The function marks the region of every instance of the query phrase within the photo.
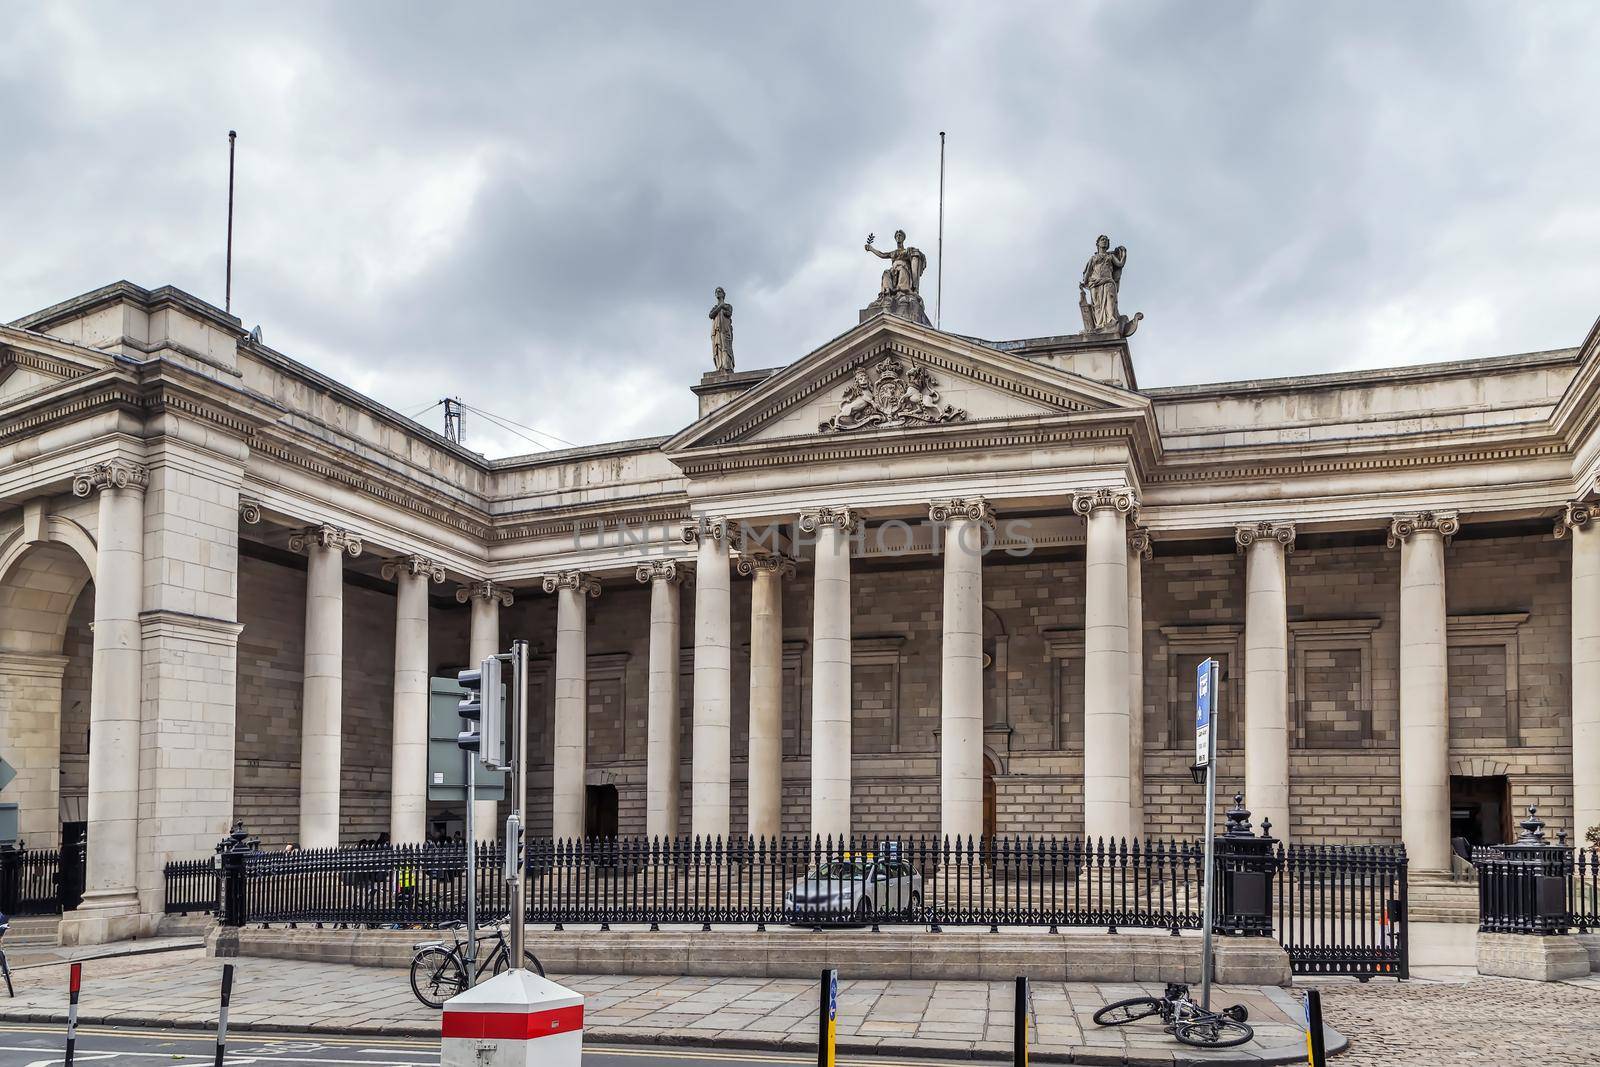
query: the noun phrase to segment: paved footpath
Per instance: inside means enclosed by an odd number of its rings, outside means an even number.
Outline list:
[[[1445,1067],[1466,1063],[1600,1065],[1600,974],[1568,983],[1545,984],[1482,978],[1466,970],[1422,971],[1409,982],[1321,980],[1326,1021],[1353,1040],[1339,1067]],[[590,1041],[596,1043],[667,1044],[803,1050],[814,1047],[816,987],[812,982],[788,979],[562,976],[560,980],[586,994]],[[843,981],[840,1000],[841,1049],[922,1060],[938,1057],[1007,1058],[1011,1046],[1012,987],[1009,982]],[[437,1014],[416,1003],[402,970],[247,958],[240,960],[231,1014],[235,1026],[430,1037],[437,1033]],[[1105,1001],[1161,990],[1149,985],[1035,983],[1031,1035],[1036,1057],[1085,1063],[1166,1064],[1275,1049],[1302,1048],[1296,992],[1269,988],[1217,988],[1216,1002],[1247,1004],[1259,1041],[1233,1053],[1209,1054],[1179,1046],[1152,1023],[1110,1029],[1093,1026],[1091,1015]],[[86,962],[81,1016],[87,1022],[191,1026],[215,1023],[219,963],[191,947],[174,951]],[[16,972],[17,998],[0,1002],[0,1020],[58,1019],[65,1008],[66,968],[59,955],[40,952]]]
[[[815,1047],[817,984],[797,979],[600,976],[552,976],[586,995],[586,1030],[591,1041],[805,1050]],[[1013,987],[1009,982],[905,981],[840,981],[839,1030],[841,1050],[934,1058],[1008,1058],[1011,1050]],[[246,958],[239,960],[230,1012],[232,1027],[273,1027],[305,1031],[429,1036],[437,1034],[438,1014],[416,1002],[404,971],[309,962]],[[220,962],[192,949],[86,962],[80,1016],[84,1022],[153,1026],[206,1024],[215,1021]],[[1160,985],[1037,983],[1033,987],[1032,1046],[1037,1058],[1083,1062],[1172,1064],[1178,1045],[1152,1022],[1107,1029],[1092,1024],[1092,1013],[1109,1000],[1161,992]],[[1240,1050],[1260,1057],[1265,1050],[1303,1048],[1303,1033],[1291,1019],[1297,1003],[1281,989],[1216,987],[1216,1003],[1246,1003],[1258,1040]],[[65,1007],[65,965],[55,962],[18,971],[16,1000],[0,1002],[0,1019],[38,1022],[60,1017]],[[1193,1049],[1197,1060],[1216,1056]]]

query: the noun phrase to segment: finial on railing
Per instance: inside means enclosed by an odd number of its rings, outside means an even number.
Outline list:
[[[1270,817],[1264,817],[1262,821],[1260,836],[1264,838],[1271,837],[1270,832],[1271,824]]]
[[[1234,805],[1226,811],[1226,817],[1229,823],[1224,833],[1229,836],[1252,836],[1250,822],[1251,811],[1244,807],[1244,796],[1242,792],[1234,794]]]
[[[1547,841],[1543,833],[1544,821],[1537,817],[1537,805],[1528,805],[1528,816],[1518,824],[1522,829],[1522,833],[1514,844],[1521,845],[1545,845]]]

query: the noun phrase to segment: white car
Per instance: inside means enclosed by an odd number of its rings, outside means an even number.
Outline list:
[[[784,911],[790,923],[806,923],[824,919],[868,921],[885,916],[914,916],[920,907],[922,899],[922,877],[908,863],[896,858],[879,858],[867,856],[826,861],[810,871],[784,894]]]

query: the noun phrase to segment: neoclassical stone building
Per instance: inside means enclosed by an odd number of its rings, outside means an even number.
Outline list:
[[[38,847],[87,830],[88,893],[63,936],[94,941],[147,928],[161,909],[163,861],[207,854],[236,817],[271,845],[414,839],[462,813],[425,799],[428,683],[520,636],[534,648],[533,827],[549,833],[1195,834],[1201,793],[1190,780],[1194,667],[1208,655],[1222,662],[1220,773],[1278,833],[1299,840],[1404,841],[1418,871],[1447,867],[1451,836],[1496,840],[1523,803],[1578,835],[1600,817],[1600,536],[1590,518],[1600,446],[1600,333],[1569,349],[1389,370],[1152,389],[1138,387],[1125,317],[1098,328],[1099,294],[1080,334],[994,342],[937,331],[904,306],[895,266],[860,324],[775,370],[713,372],[694,385],[701,416],[676,435],[488,461],[249,337],[238,320],[183,292],[116,283],[0,328],[0,751],[20,772],[1,798],[20,803],[23,838]]]

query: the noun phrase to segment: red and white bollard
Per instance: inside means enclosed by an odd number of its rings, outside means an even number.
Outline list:
[[[443,1007],[441,1067],[581,1067],[584,996],[531,972],[519,969],[501,974],[450,999]]]

